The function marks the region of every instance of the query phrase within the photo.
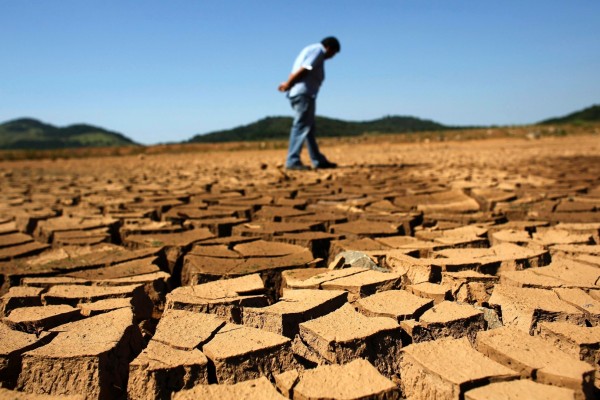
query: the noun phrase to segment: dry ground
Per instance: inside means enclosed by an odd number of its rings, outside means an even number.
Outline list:
[[[74,398],[283,398],[306,399],[341,398],[480,399],[509,398],[593,398],[598,395],[600,349],[600,139],[595,135],[405,143],[383,136],[375,139],[324,141],[323,150],[339,169],[300,172],[281,169],[285,150],[275,149],[136,155],[113,157],[0,162],[0,382],[0,398],[47,398],[70,395]]]

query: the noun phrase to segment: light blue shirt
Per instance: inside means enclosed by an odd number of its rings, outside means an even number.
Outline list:
[[[303,77],[292,86],[288,93],[288,97],[292,97],[300,95],[307,95],[316,97],[322,83],[325,78],[324,65],[326,49],[321,43],[317,43],[308,46],[303,49],[295,60],[292,70],[292,74],[301,68],[309,70]]]

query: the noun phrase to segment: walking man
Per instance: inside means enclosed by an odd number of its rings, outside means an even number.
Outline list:
[[[295,114],[290,134],[288,153],[286,161],[286,168],[292,170],[307,170],[311,168],[301,163],[300,155],[304,141],[306,142],[311,162],[315,169],[334,168],[338,165],[329,161],[319,150],[315,135],[316,131],[315,121],[316,109],[316,98],[320,87],[325,77],[324,68],[324,61],[333,57],[340,51],[340,42],[334,37],[327,37],[319,43],[310,45],[304,48],[297,57],[288,80],[280,84],[278,88],[280,92],[286,92]]]

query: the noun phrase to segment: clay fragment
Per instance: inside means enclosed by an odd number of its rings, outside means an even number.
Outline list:
[[[226,323],[224,320],[214,315],[202,313],[197,313],[181,310],[169,310],[162,316],[152,340],[168,345],[173,348],[183,350],[192,350],[195,348],[201,348],[203,344],[207,343]]]
[[[133,303],[133,298],[116,298],[110,299],[110,298],[87,303],[79,303],[77,306],[82,316],[88,317],[95,316],[104,313],[120,309],[127,308],[131,309],[135,316],[136,316],[136,320],[141,320],[140,316],[135,314],[135,307]]]
[[[398,197],[394,200],[394,204],[408,211],[414,209],[428,213],[433,212],[438,212],[471,213],[480,211],[480,207],[477,201],[463,193],[461,190],[450,190],[427,194]]]
[[[506,382],[497,382],[474,389],[470,390],[465,393],[465,400],[492,400],[513,399],[548,400],[575,400],[575,394],[573,390],[554,386],[537,383],[526,379]]]
[[[353,267],[348,268],[331,270],[312,276],[304,280],[286,280],[286,286],[292,289],[313,289],[336,290],[344,290],[348,292],[348,298],[349,302],[354,302],[359,299],[378,292],[387,290],[400,288],[402,281],[402,275],[392,272],[381,272],[363,268]]]
[[[58,334],[49,344],[27,352],[23,356],[22,363],[23,367],[17,385],[18,389],[29,393],[62,395],[83,395],[87,398],[109,399],[123,395],[126,388],[129,363],[141,349],[141,335],[137,326],[133,325],[133,315],[130,309],[122,309],[60,326],[51,330]]]
[[[237,278],[216,281],[194,286],[188,286],[177,288],[167,295],[166,310],[173,309],[215,314],[231,322],[242,323],[242,311],[244,307],[263,307],[268,305],[268,300],[265,294],[264,284],[258,273]]]
[[[538,268],[534,270],[535,273],[546,276],[562,280],[568,282],[567,287],[594,288],[597,288],[600,281],[600,270],[599,268],[565,258],[555,257],[550,265],[544,268]]]
[[[279,242],[288,243],[304,247],[310,250],[314,258],[319,258],[327,260],[330,252],[330,246],[332,241],[337,239],[341,236],[324,232],[316,231],[312,231],[308,232],[289,233],[274,237],[274,240]]]
[[[550,255],[548,251],[542,248],[538,249],[522,247],[511,243],[505,243],[488,248],[476,249],[447,249],[436,252],[437,257],[444,257],[479,264],[478,272],[480,272],[494,275],[504,271],[512,271],[545,266],[550,263]]]
[[[539,243],[544,246],[561,245],[582,245],[593,244],[593,238],[591,234],[583,233],[574,233],[571,231],[560,229],[554,228],[546,228],[540,229],[535,233],[533,235],[533,241]]]
[[[22,368],[21,362],[23,353],[42,345],[48,342],[52,338],[48,335],[44,334],[40,336],[11,329],[6,325],[0,323],[0,343],[3,343],[0,347],[0,385],[9,388],[14,388]]]
[[[441,277],[443,272],[448,271],[455,272],[459,271],[476,270],[480,268],[481,264],[480,261],[451,258],[418,258],[398,252],[389,252],[386,258],[386,262],[392,270],[403,275],[404,279],[406,285],[428,282],[441,282]]]
[[[264,376],[270,377],[284,371],[296,368],[297,364],[293,356],[290,339],[267,331],[229,323],[223,327],[202,347],[202,351],[214,366],[217,382],[221,384],[229,384],[257,378]]]
[[[86,398],[82,395],[77,395],[69,396],[61,395],[57,396],[53,395],[35,394],[28,393],[5,389],[6,388],[0,388],[0,399],[13,400],[83,400]]]
[[[403,395],[411,399],[431,399],[435,398],[454,399],[462,399],[466,390],[485,385],[491,382],[499,382],[517,379],[519,375],[514,371],[490,359],[473,349],[466,338],[460,339],[444,339],[409,345],[403,349],[403,355],[401,363],[401,383]]]
[[[170,398],[172,393],[191,388],[200,384],[208,384],[208,359],[199,349],[185,350],[180,350],[151,339],[149,344],[137,358],[130,363],[127,390],[128,399],[157,399]]]
[[[500,273],[500,283],[504,285],[525,288],[550,289],[560,287],[570,287],[569,283],[560,279],[543,274],[539,274],[535,268],[519,271],[507,271]]]
[[[42,288],[32,287],[16,286],[11,288],[8,292],[4,294],[0,300],[0,315],[8,316],[13,309],[24,307],[42,306],[41,295],[44,291]]]
[[[522,246],[526,245],[531,242],[531,238],[530,234],[526,230],[508,229],[501,229],[490,233],[490,242],[493,246],[498,245],[505,243],[510,243]]]
[[[487,303],[493,291],[495,284],[499,281],[498,277],[484,274],[474,271],[463,271],[459,272],[444,272],[442,275],[442,283],[451,287],[451,296],[457,301],[465,303],[481,305]]]
[[[86,218],[81,218],[65,216],[60,216],[62,217],[50,218],[39,222],[34,233],[34,235],[38,240],[50,243],[54,241],[56,234],[72,232],[94,231],[100,229],[114,230],[118,222],[116,219],[110,218],[100,218],[96,217]]]
[[[129,366],[128,396],[135,399],[158,398],[169,398],[173,392],[191,388],[197,384],[205,384],[209,382],[208,360],[201,350],[203,346],[211,340],[221,328],[225,326],[225,321],[213,315],[209,314],[177,310],[168,310],[162,317],[156,328],[156,332],[145,349]]]
[[[417,321],[413,319],[411,319],[400,321],[400,325],[402,330],[402,342],[404,346],[415,343],[419,343],[433,340],[433,337],[430,331],[425,328]]]
[[[400,288],[402,284],[402,276],[394,272],[383,272],[368,269],[355,274],[326,281],[320,285],[323,290],[344,290],[348,292],[348,301],[352,303],[359,299],[373,294],[378,292]]]
[[[591,398],[594,388],[594,367],[558,349],[539,337],[533,337],[526,333],[514,328],[503,327],[498,329],[478,333],[476,345],[477,350],[498,362],[516,371],[524,378],[532,379],[538,382],[568,388],[574,390],[579,398]]]
[[[23,332],[32,333],[36,333],[44,330],[48,330],[52,328],[72,321],[80,318],[80,314],[79,310],[67,305],[50,305],[48,306],[41,306],[17,308],[11,311],[8,317],[3,318],[3,322],[12,328]]]
[[[138,320],[148,319],[152,316],[153,304],[144,289],[144,285],[108,286],[60,285],[51,287],[48,291],[42,294],[42,300],[45,305],[51,305],[64,304],[76,307],[81,303],[91,303],[99,300],[125,298],[130,298],[135,310],[135,315]]]
[[[425,298],[434,300],[434,304],[438,304],[446,300],[451,300],[450,288],[444,285],[440,284],[436,284],[428,282],[423,282],[421,283],[407,286],[406,290],[418,296]]]
[[[587,323],[596,326],[600,324],[600,301],[593,298],[583,290],[576,288],[569,289],[565,288],[555,288],[554,291],[562,301],[563,301],[574,306],[583,312],[586,317]]]
[[[276,377],[277,386],[285,393],[293,393],[293,398],[310,400],[325,399],[383,399],[401,399],[401,394],[399,388],[395,383],[380,374],[372,364],[363,359],[357,359],[342,365],[320,366],[314,369],[297,372],[293,371],[286,373],[291,378],[286,381],[285,377]]]
[[[286,288],[303,288],[302,282],[314,276],[329,272],[328,268],[299,268],[290,270],[282,271],[282,290]],[[310,288],[319,288],[314,286]]]
[[[181,278],[183,285],[190,285],[207,282],[219,279],[228,279],[256,273],[260,273],[265,280],[273,282],[274,290],[277,291],[280,285],[282,271],[290,269],[311,267],[316,262],[311,251],[303,247],[285,243],[260,240],[256,240],[252,242],[237,244],[232,251],[237,257],[224,257],[220,254],[208,256],[191,253],[185,256],[183,266]]]
[[[169,272],[173,273],[175,266],[180,258],[184,254],[184,250],[188,249],[195,243],[214,237],[214,235],[207,228],[197,228],[174,233],[130,235],[124,240],[124,244],[128,247],[134,249],[139,249],[157,247],[161,247],[166,255]]]
[[[352,238],[356,239],[364,237],[391,236],[402,234],[403,230],[402,224],[395,224],[386,222],[372,221],[352,221],[344,223],[335,224],[330,227],[330,233],[343,235],[348,238]]]
[[[314,355],[306,358],[310,361],[320,363],[343,364],[357,358],[364,358],[368,360],[384,375],[390,377],[398,373],[399,352],[402,346],[400,325],[394,320],[386,317],[367,317],[355,311],[351,305],[347,304],[337,310],[322,317],[300,324],[300,332],[295,341],[295,348],[304,347],[308,353]],[[302,351],[297,352],[302,356]]]
[[[251,399],[278,400],[283,400],[286,398],[281,396],[265,376],[260,378],[232,384],[206,385],[197,385],[191,389],[174,393],[172,399],[175,400],[192,400],[201,399],[212,400],[235,399]]]
[[[499,310],[504,326],[511,326],[528,333],[533,334],[538,324],[545,321],[561,322],[569,322],[578,325],[585,325],[585,314],[577,308],[563,301],[552,291],[543,289],[521,288],[499,284],[495,288],[489,300],[489,305]]]
[[[408,319],[418,319],[425,311],[433,306],[433,300],[416,296],[405,290],[387,290],[358,300],[355,305],[358,311],[367,316],[371,317],[375,316],[388,317],[392,318],[399,322]]]
[[[312,222],[278,222],[256,221],[237,225],[232,228],[232,234],[236,235],[254,237],[258,237],[268,241],[273,240],[275,236],[280,236],[287,233],[295,233],[306,232],[317,229],[320,224]]]
[[[539,336],[561,350],[596,368],[595,383],[597,390],[600,390],[600,326],[590,327],[579,326],[567,323],[555,322],[550,323],[545,322],[538,325],[538,332]]]
[[[342,306],[347,300],[348,295],[346,291],[323,290],[299,289],[301,290],[284,290],[283,295],[275,304],[266,307],[258,308],[245,307],[243,313],[243,324],[292,338],[299,332],[299,324],[306,321],[323,316]]]
[[[434,340],[449,337],[457,338],[466,337],[473,343],[478,332],[486,329],[486,323],[484,319],[484,313],[467,304],[461,304],[449,301],[443,301],[427,311],[419,318],[419,324],[428,331]]]
[[[0,261],[7,261],[19,258],[36,255],[49,248],[50,246],[46,244],[35,241],[29,242],[12,246],[0,248]]]
[[[288,271],[285,273],[286,287],[293,289],[320,289],[322,284],[334,280],[366,271],[364,268],[349,268],[338,270],[330,270],[326,268],[305,268],[294,271]]]

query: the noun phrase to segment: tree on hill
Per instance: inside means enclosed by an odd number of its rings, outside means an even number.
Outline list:
[[[119,133],[107,130],[103,128],[85,124],[76,124],[65,127],[58,127],[30,118],[21,118],[0,124],[0,149],[57,149],[79,147],[93,147],[137,145],[134,141]]]
[[[341,120],[317,116],[318,136],[325,137],[354,136],[371,133],[402,133],[448,129],[450,128],[438,123],[413,117],[397,116],[389,116],[377,120],[357,122]],[[189,143],[244,141],[255,141],[279,139],[284,140],[288,138],[292,121],[291,117],[267,117],[254,123],[227,130],[218,131],[205,134],[199,134],[190,139]]]
[[[545,120],[540,122],[539,124],[562,124],[573,123],[596,122],[600,122],[600,105],[592,105],[592,106],[576,112],[574,112],[565,116]]]

